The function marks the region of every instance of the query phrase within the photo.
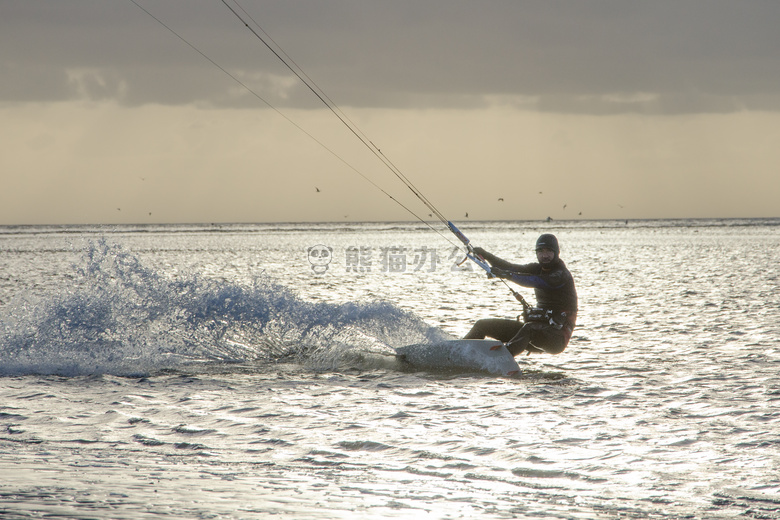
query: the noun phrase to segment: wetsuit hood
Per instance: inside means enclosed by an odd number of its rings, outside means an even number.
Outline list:
[[[542,234],[537,240],[535,250],[548,249],[554,252],[554,258],[548,264],[542,264],[542,268],[546,270],[556,267],[560,262],[559,253],[560,251],[557,239],[553,234]]]
[[[555,252],[557,258],[560,251],[558,241],[556,237],[552,234],[542,234],[537,240],[535,250],[545,249],[549,249]]]

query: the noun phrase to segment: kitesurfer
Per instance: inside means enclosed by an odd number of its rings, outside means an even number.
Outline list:
[[[565,349],[570,339],[576,322],[577,306],[577,296],[573,277],[559,256],[560,251],[557,238],[552,234],[542,234],[537,240],[535,250],[538,262],[527,264],[512,264],[480,248],[474,248],[473,252],[491,264],[491,275],[512,281],[522,286],[534,289],[538,307],[524,309],[523,321],[506,319],[482,319],[477,321],[464,339],[482,339],[486,337],[494,338],[504,343],[514,357],[524,351],[557,354]]]

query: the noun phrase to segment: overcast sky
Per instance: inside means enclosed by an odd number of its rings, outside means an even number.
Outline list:
[[[472,219],[755,217],[780,217],[780,30],[780,2],[775,0],[603,1],[445,1],[225,0],[252,24],[257,23],[449,219]],[[0,224],[388,220],[415,219],[371,183],[403,201],[414,213],[427,218],[429,212],[245,26],[221,0],[0,0],[0,169],[5,183],[0,195]]]

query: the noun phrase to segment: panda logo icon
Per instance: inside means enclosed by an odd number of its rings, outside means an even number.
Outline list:
[[[321,275],[327,272],[329,265],[332,260],[332,248],[321,244],[319,244],[307,248],[308,258],[312,269],[315,274]]]

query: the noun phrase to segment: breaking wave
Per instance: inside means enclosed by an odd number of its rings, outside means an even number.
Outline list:
[[[393,347],[418,342],[433,342],[449,339],[446,334],[412,314],[384,301],[339,304],[306,302],[291,290],[264,276],[257,277],[250,286],[218,281],[194,274],[172,278],[147,267],[132,253],[103,239],[88,244],[78,265],[74,266],[74,284],[39,298],[20,297],[6,308],[0,319],[0,354],[3,360],[0,375],[53,374],[69,376],[97,374],[146,375],[168,370],[236,363],[263,365],[284,362],[300,363],[313,370],[329,370],[347,367],[352,363],[365,363],[366,358],[380,359],[394,356]]]

